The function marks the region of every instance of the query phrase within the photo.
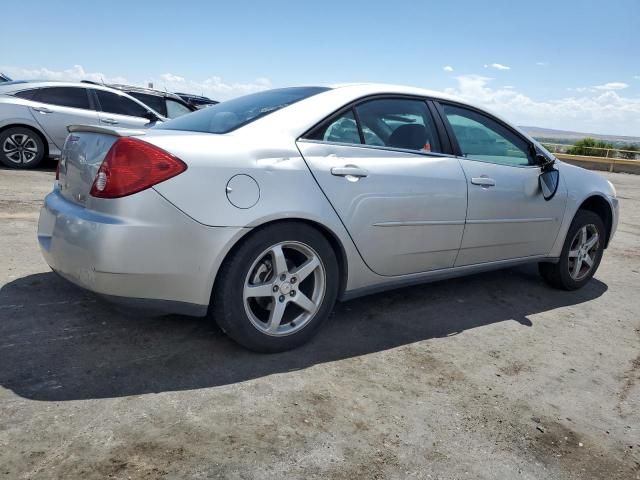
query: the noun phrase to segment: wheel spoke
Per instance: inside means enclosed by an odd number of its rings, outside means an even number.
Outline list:
[[[587,240],[587,227],[586,225],[582,227],[580,234],[580,238],[579,242],[580,246],[582,246],[586,244]]]
[[[272,257],[273,265],[276,275],[280,275],[283,274],[288,273],[288,268],[286,263],[286,259],[281,245],[275,245],[270,252]]]
[[[573,266],[571,274],[574,279],[576,279],[578,276],[582,266],[582,260],[578,259],[576,259]]]
[[[585,247],[589,250],[589,249],[593,248],[594,245],[596,245],[599,239],[599,237],[598,233],[594,233],[592,237],[585,243]]]
[[[570,258],[574,258],[578,257],[579,251],[577,250],[571,250],[570,252],[569,250],[568,257]]]
[[[295,271],[291,273],[297,277],[298,282],[302,282],[304,280],[319,267],[320,264],[317,257],[313,256],[306,262],[295,270]]]
[[[293,298],[293,302],[308,312],[313,314],[317,308],[316,304],[303,293],[299,290]]]
[[[18,145],[16,145],[14,141],[10,138],[7,138],[4,143],[3,148],[4,152],[8,152],[6,153],[12,152],[18,149]]]
[[[273,296],[273,288],[272,284],[268,284],[264,284],[252,285],[246,285],[244,289],[244,298],[269,297]]]
[[[583,259],[584,263],[586,263],[590,268],[593,266],[594,262],[592,257],[587,254],[586,254]]]
[[[267,330],[271,333],[275,333],[278,329],[282,320],[286,307],[287,303],[278,301],[274,299],[270,313],[269,318],[267,325]]]

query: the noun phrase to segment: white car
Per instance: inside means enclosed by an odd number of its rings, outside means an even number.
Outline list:
[[[47,156],[58,157],[68,133],[67,127],[74,124],[115,126],[129,128],[146,128],[166,119],[140,101],[118,90],[94,84],[65,82],[15,81],[0,84],[0,163],[12,168],[34,168]]]
[[[537,142],[494,115],[443,94],[414,88],[380,85],[355,85],[332,88],[300,87],[265,91],[224,102],[142,131],[95,127],[72,127],[60,161],[59,179],[41,211],[38,238],[46,262],[64,277],[115,302],[158,312],[212,316],[227,334],[250,349],[272,352],[293,348],[312,338],[337,301],[382,290],[526,263],[539,263],[542,277],[553,286],[569,290],[583,287],[595,273],[618,222],[618,204],[613,186],[599,174],[558,161]]]

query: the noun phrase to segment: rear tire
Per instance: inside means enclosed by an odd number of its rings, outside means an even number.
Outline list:
[[[10,127],[0,133],[0,162],[4,165],[11,168],[22,169],[34,168],[40,164],[44,157],[45,153],[45,146],[39,134],[30,128],[22,127]]]
[[[606,230],[602,218],[593,212],[585,210],[579,210],[573,220],[568,231],[559,261],[555,264],[549,263],[539,263],[539,271],[544,280],[553,287],[566,290],[576,290],[583,287],[593,277],[600,263],[603,253]]]
[[[294,222],[273,224],[258,230],[245,240],[224,263],[218,274],[213,292],[213,303],[211,311],[213,318],[227,335],[250,350],[269,353],[287,351],[298,347],[310,340],[317,332],[332,310],[338,293],[338,265],[335,253],[327,240],[320,232],[308,225]]]

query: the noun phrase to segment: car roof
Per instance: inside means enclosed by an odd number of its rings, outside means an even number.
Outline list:
[[[179,96],[173,93],[155,89],[145,87],[141,87],[123,84],[109,84],[110,87],[123,91],[128,92],[132,92],[141,93],[169,98],[182,100]]]
[[[0,94],[10,94],[24,90],[49,87],[70,87],[89,88],[106,91],[127,97],[137,103],[142,105],[149,110],[163,118],[165,117],[139,100],[129,95],[124,91],[107,86],[92,82],[75,82],[48,80],[44,81],[38,80],[21,80],[17,81],[0,83]]]

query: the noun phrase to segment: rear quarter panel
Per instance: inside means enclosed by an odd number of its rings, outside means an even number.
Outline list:
[[[377,276],[367,268],[346,230],[308,169],[293,140],[289,137],[248,138],[238,135],[220,135],[159,131],[147,135],[141,138],[172,153],[189,165],[186,172],[153,187],[166,199],[195,220],[207,226],[238,227],[256,227],[275,220],[300,219],[319,223],[331,232],[341,243],[348,261],[347,289],[358,288],[372,282]],[[226,188],[230,179],[239,174],[250,175],[259,186],[259,199],[255,206],[248,208],[238,208],[231,204],[227,196]]]

